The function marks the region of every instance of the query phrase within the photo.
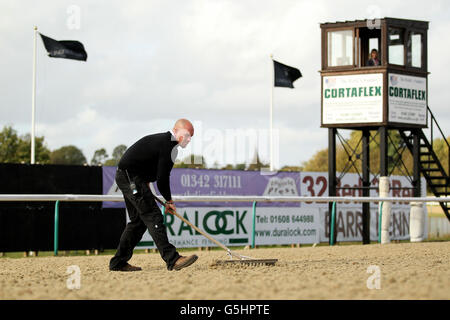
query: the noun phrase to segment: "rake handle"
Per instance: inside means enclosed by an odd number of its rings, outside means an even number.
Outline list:
[[[225,250],[229,252],[231,252],[231,250],[221,243],[210,236],[194,225],[175,211],[170,210],[170,213],[176,216],[180,219],[185,223],[213,242]],[[159,199],[158,197],[154,196],[154,197],[159,203],[165,207],[165,206],[164,202]]]

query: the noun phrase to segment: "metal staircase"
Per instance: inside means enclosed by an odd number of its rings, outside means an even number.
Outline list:
[[[450,146],[429,107],[428,106],[429,118],[432,124],[429,126],[431,135],[430,138],[431,144],[422,129],[417,130],[418,134],[420,147],[419,150],[419,165],[420,171],[426,180],[429,188],[436,197],[441,197],[450,196],[450,172],[446,172],[441,162],[433,149],[433,129],[435,124],[445,142],[443,143],[447,146],[448,156],[448,170],[450,170]],[[399,129],[400,135],[411,153],[413,153],[413,131],[406,129]],[[450,203],[444,202],[439,202],[446,216],[450,221]]]

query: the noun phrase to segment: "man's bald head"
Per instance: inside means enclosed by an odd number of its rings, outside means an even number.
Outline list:
[[[174,131],[180,129],[186,129],[192,137],[194,134],[194,128],[192,124],[189,120],[185,119],[178,119],[174,125]]]
[[[185,119],[178,119],[174,125],[173,130],[176,139],[181,147],[185,148],[190,141],[192,136],[194,135],[194,128],[192,124],[189,120]]]

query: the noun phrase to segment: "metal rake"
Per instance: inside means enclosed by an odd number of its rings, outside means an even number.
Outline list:
[[[227,247],[223,244],[210,236],[196,226],[194,225],[175,211],[170,210],[170,213],[176,216],[189,226],[193,228],[198,232],[211,241],[226,251],[229,258],[228,260],[219,260],[215,261],[215,265],[241,264],[250,265],[274,265],[279,259],[256,259],[246,256],[238,254],[232,251]],[[161,205],[165,207],[165,204],[158,197],[154,196],[154,197]]]

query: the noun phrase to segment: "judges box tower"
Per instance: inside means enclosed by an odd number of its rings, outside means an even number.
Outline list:
[[[428,22],[422,21],[388,18],[381,19],[348,21],[321,24],[322,55],[321,66],[321,127],[328,128],[328,144],[329,196],[335,196],[340,187],[340,179],[350,168],[359,173],[362,181],[362,187],[355,187],[362,196],[369,196],[371,189],[378,189],[372,185],[370,173],[370,145],[379,147],[379,171],[372,176],[377,179],[390,176],[397,166],[411,181],[410,194],[417,197],[421,196],[420,179],[421,174],[426,178],[429,189],[437,196],[450,195],[449,176],[450,157],[444,161],[438,158],[433,148],[433,139],[443,136],[446,148],[450,149],[449,145],[428,105],[427,34]],[[348,155],[348,163],[340,171],[340,177],[336,176],[336,137],[342,142],[342,147]],[[363,203],[363,243],[370,243],[370,220],[369,203]],[[361,139],[356,147],[349,145],[339,131],[339,129],[361,130]],[[413,161],[412,169],[407,167],[402,159],[402,154],[407,148],[412,155]],[[449,219],[450,203],[442,203],[442,208]],[[333,243],[336,239],[336,232],[333,236]]]

